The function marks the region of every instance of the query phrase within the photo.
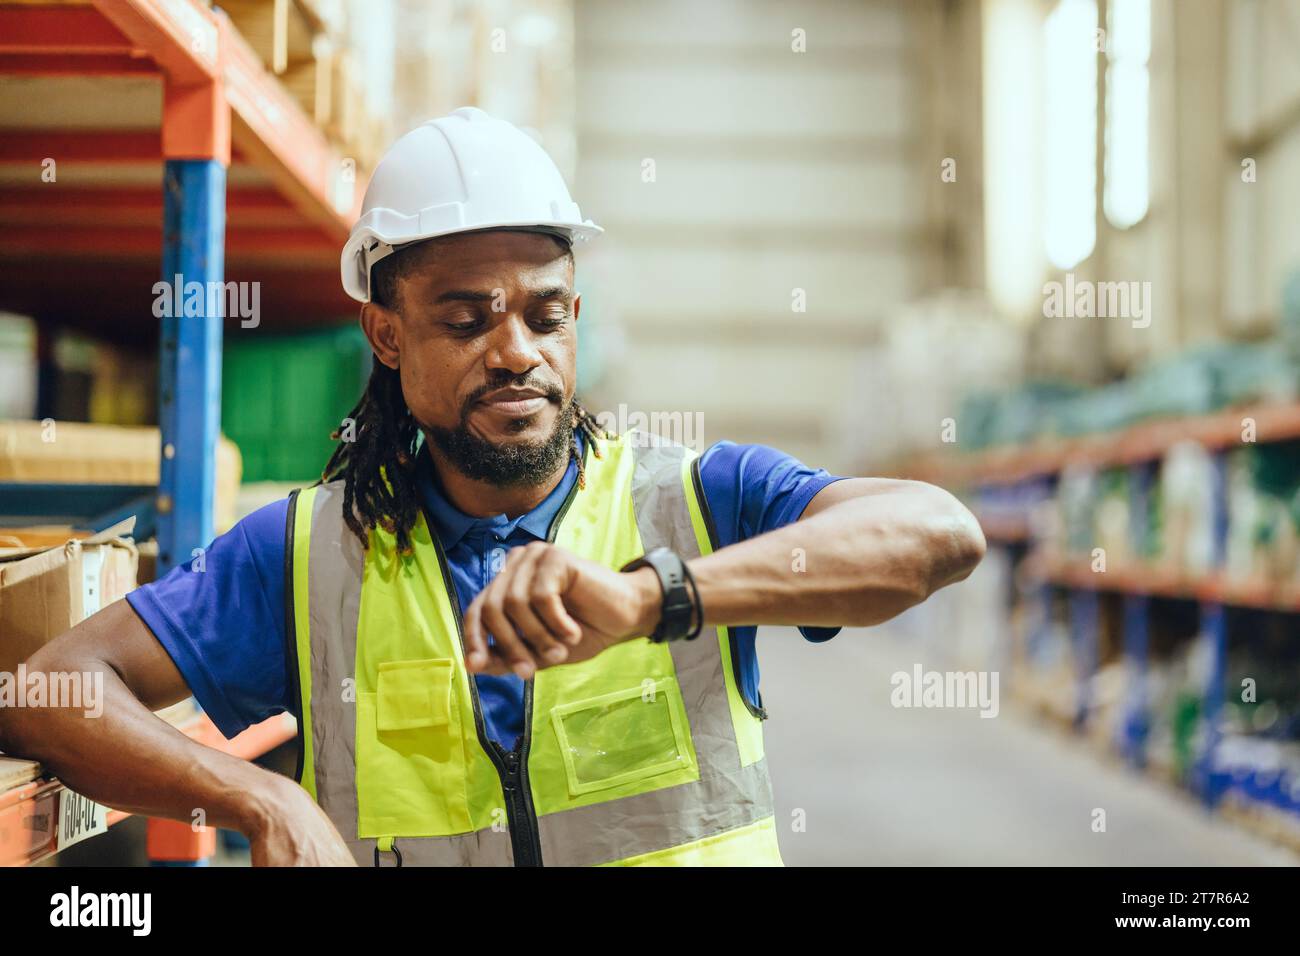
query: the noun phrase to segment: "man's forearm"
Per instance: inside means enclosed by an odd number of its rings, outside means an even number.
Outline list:
[[[812,516],[689,562],[699,588],[707,624],[714,626],[756,624],[826,626],[867,626],[879,623],[926,599],[934,590],[966,577],[982,557],[985,543],[974,517],[954,499],[940,489],[924,486],[841,501]]]
[[[36,759],[70,788],[115,809],[252,833],[265,822],[271,795],[290,781],[248,762],[194,742],[149,711],[130,691],[111,667],[101,661],[77,661],[77,670],[103,673],[103,708],[99,717],[88,717],[81,709],[46,707],[7,708],[0,711],[0,748],[14,755]],[[59,661],[37,654],[27,665],[29,673],[37,670],[60,671]]]

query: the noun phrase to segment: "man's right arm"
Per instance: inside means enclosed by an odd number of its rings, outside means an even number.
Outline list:
[[[292,780],[193,741],[151,713],[187,697],[191,691],[169,655],[126,600],[119,600],[43,647],[27,661],[27,672],[103,674],[103,704],[99,717],[87,716],[85,708],[45,707],[0,708],[0,750],[39,761],[70,788],[112,808],[188,822],[202,809],[205,824],[236,830],[249,837],[254,865],[354,865],[354,861],[334,826],[306,792]]]

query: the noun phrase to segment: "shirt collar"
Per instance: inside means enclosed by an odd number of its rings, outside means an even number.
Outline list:
[[[477,538],[496,535],[503,540],[519,529],[537,540],[546,541],[553,521],[577,480],[577,465],[572,456],[561,480],[535,508],[512,520],[503,513],[488,517],[478,518],[466,514],[454,506],[445,495],[432,467],[432,460],[426,451],[420,455],[419,484],[431,519],[444,551],[450,551],[466,537]],[[578,428],[575,432],[579,445],[579,455],[585,452],[585,437]]]

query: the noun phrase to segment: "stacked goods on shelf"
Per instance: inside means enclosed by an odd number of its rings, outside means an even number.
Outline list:
[[[144,425],[157,419],[157,365],[155,357],[96,342],[88,403],[84,417],[86,421],[108,425]]]
[[[1218,776],[1218,784],[1230,794],[1295,814],[1300,814],[1300,649],[1295,646],[1294,625],[1276,616],[1262,619],[1256,619],[1243,628],[1241,638],[1231,648],[1226,673],[1222,727],[1224,738],[1213,754],[1212,771]]]
[[[38,339],[36,322],[17,316],[0,316],[0,419],[42,416],[103,424],[138,425],[156,419],[157,364],[152,356],[62,330],[44,330],[41,350],[45,353],[39,366],[48,407],[38,408]]]
[[[36,413],[37,373],[36,341],[37,337],[35,322],[27,318],[0,312],[0,418],[17,418],[30,417]]]
[[[1225,795],[1250,803],[1260,803],[1285,813],[1300,815],[1300,742],[1249,734],[1228,734],[1222,739],[1213,754],[1210,770],[1218,779]]]
[[[1198,443],[1186,440],[1171,447],[1161,464],[1158,483],[1162,547],[1153,549],[1154,561],[1161,569],[1181,579],[1198,579],[1209,573],[1213,562],[1214,462],[1211,453]]]
[[[1026,604],[1017,616],[1019,626],[1012,628],[1011,673],[1006,679],[1006,685],[1015,695],[1059,724],[1068,725],[1074,721],[1077,698],[1075,665],[1069,629],[1055,614],[1044,620]]]
[[[1087,709],[1084,726],[1092,739],[1099,747],[1118,747],[1125,732],[1125,706],[1128,702],[1131,679],[1127,662],[1121,657],[1101,664],[1086,680],[1086,695]]]
[[[1030,444],[1042,438],[1075,437],[1115,431],[1145,421],[1200,415],[1235,406],[1294,402],[1300,394],[1300,345],[1293,349],[1284,342],[1249,343],[1224,343],[1204,346],[1152,364],[1127,379],[1084,391],[1064,384],[1032,383],[1012,392],[976,392],[967,395],[962,404],[961,420],[966,429],[958,446],[963,451]]]
[[[1049,554],[1065,557],[1089,559],[1096,545],[1095,515],[1101,497],[1100,476],[1091,468],[1067,467],[1060,475],[1057,501],[1059,522],[1053,525],[1059,537],[1043,543]]]
[[[319,126],[326,126],[336,107],[336,98],[334,77],[337,55],[329,38],[323,34],[313,37],[310,48],[310,56],[290,63],[279,79],[306,113]]]
[[[1298,584],[1297,565],[1300,561],[1297,526],[1300,521],[1300,442],[1260,445],[1250,444],[1229,452],[1228,479],[1228,503],[1229,529],[1225,570],[1228,579],[1235,582],[1257,584],[1270,588]]]
[[[140,486],[156,486],[159,480],[160,440],[158,428],[116,426],[57,421],[0,421],[0,482],[54,485],[73,484]],[[217,448],[214,522],[219,531],[232,526],[241,468],[239,448],[223,437]]]
[[[963,427],[960,445],[963,450],[975,451],[993,447],[1026,445],[1042,434],[1058,433],[1059,427],[1054,424],[1069,401],[1080,396],[1080,389],[1063,383],[1031,383],[1016,391],[1004,393],[973,393],[962,400],[958,419]]]
[[[1215,572],[1213,544],[1215,465],[1212,453],[1191,441],[1175,444],[1155,466],[1155,479],[1146,500],[1146,515],[1133,515],[1132,473],[1126,468],[1095,469],[1084,465],[1067,465],[1061,472],[1054,505],[1054,520],[1038,526],[1037,544],[1052,559],[1068,558],[1075,566],[1100,560],[1103,554],[1107,571],[1142,564],[1189,585],[1203,580]],[[1300,586],[1300,441],[1244,445],[1226,452],[1227,545],[1221,572],[1225,583],[1279,594]],[[1139,527],[1143,532],[1139,541],[1134,534]]]
[[[572,39],[573,10],[570,0],[504,0],[487,11],[471,5],[445,3],[377,5],[361,0],[224,0],[220,5],[246,44],[309,118],[337,147],[360,184],[393,138],[421,123],[463,105],[474,105],[535,130],[567,178],[576,168]]]
[[[1098,477],[1097,487],[1098,492],[1093,515],[1093,548],[1101,548],[1104,554],[1107,569],[1130,565],[1142,555],[1136,550],[1131,522],[1137,518],[1131,514],[1130,499],[1130,476],[1126,469],[1113,468],[1103,470]]]
[[[1203,736],[1203,726],[1200,720],[1203,692],[1210,665],[1207,644],[1188,634],[1163,653],[1151,656],[1146,665],[1144,704],[1150,716],[1150,734],[1146,746],[1146,758],[1150,766],[1169,780],[1187,780]]]
[[[226,0],[220,6],[267,70],[276,77],[309,119],[338,145],[344,156],[365,170],[373,167],[392,135],[389,126],[391,108],[383,109],[382,97],[371,96],[366,83],[368,74],[358,68],[355,48],[362,47],[369,60],[391,61],[393,40],[384,41],[385,23],[370,23],[383,11],[357,4],[320,4],[297,0]],[[380,77],[372,77],[372,83],[385,86]]]

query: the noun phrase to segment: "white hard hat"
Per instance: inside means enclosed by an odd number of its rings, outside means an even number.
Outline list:
[[[513,125],[472,107],[463,107],[444,117],[430,121],[399,138],[378,163],[366,191],[360,215],[340,256],[343,285],[348,295],[361,302],[370,301],[370,268],[403,244],[456,233],[493,228],[537,228],[558,234],[570,241],[593,238],[604,230],[589,220],[584,221],[553,161],[535,141]]]

